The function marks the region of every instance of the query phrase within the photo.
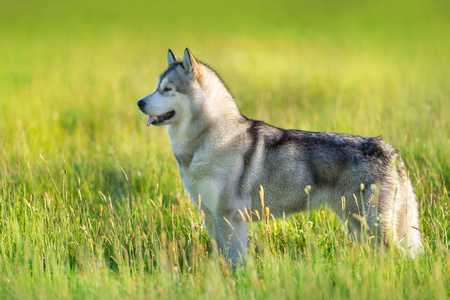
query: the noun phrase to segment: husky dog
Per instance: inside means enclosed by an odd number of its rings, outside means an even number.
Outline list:
[[[282,129],[248,118],[241,113],[233,97],[219,76],[207,65],[196,60],[187,48],[181,61],[169,48],[167,59],[169,68],[159,77],[156,91],[137,102],[141,112],[149,116],[147,126],[168,125],[168,132],[176,159],[186,188],[196,204],[204,213],[208,232],[226,258],[234,265],[245,259],[247,248],[247,226],[245,216],[250,217],[250,210],[262,217],[267,211],[266,206],[275,217],[326,204],[343,219],[347,221],[352,233],[357,236],[366,233],[377,238],[383,244],[395,244],[413,256],[421,250],[421,235],[419,229],[418,204],[403,162],[397,151],[379,137],[369,138],[346,134]],[[261,186],[264,191],[264,204],[260,197]]]

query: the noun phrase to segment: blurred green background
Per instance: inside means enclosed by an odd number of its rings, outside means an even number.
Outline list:
[[[2,116],[0,124],[3,164],[2,175],[30,186],[48,186],[48,181],[40,179],[41,170],[37,165],[41,154],[57,167],[63,164],[72,169],[73,181],[80,179],[92,196],[99,190],[107,190],[114,195],[126,195],[119,164],[125,168],[136,181],[136,189],[145,191],[152,186],[147,183],[160,179],[168,194],[181,184],[177,169],[164,128],[145,128],[145,120],[136,107],[137,100],[153,91],[159,74],[165,69],[167,48],[172,48],[179,56],[187,46],[201,60],[215,68],[229,86],[244,114],[251,118],[262,119],[276,126],[317,131],[333,131],[369,136],[382,135],[405,155],[416,180],[428,172],[427,166],[439,171],[431,177],[448,184],[447,154],[449,150],[450,79],[450,5],[448,1],[219,1],[133,1],[3,1],[0,13],[0,109]],[[28,168],[17,169],[16,163],[26,161]]]
[[[71,158],[70,163],[90,156],[94,165],[97,156],[110,150],[133,170],[145,164],[138,157],[156,160],[155,155],[161,155],[177,173],[164,128],[145,128],[145,120],[136,107],[137,100],[153,91],[159,74],[166,68],[166,50],[170,48],[180,55],[187,46],[201,60],[215,68],[229,86],[244,114],[251,118],[262,119],[276,126],[318,131],[337,131],[368,136],[382,135],[404,153],[408,161],[429,160],[436,166],[444,160],[449,148],[449,116],[450,40],[450,5],[447,1],[293,1],[131,1],[2,1],[0,13],[0,110],[2,115],[0,133],[5,145],[3,151],[4,164],[25,159],[34,162],[39,154],[53,158],[55,162]]]

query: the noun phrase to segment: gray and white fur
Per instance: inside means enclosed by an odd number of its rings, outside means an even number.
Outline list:
[[[264,190],[265,205],[275,217],[325,205],[329,206],[343,220],[347,220],[352,233],[359,237],[364,232],[376,237],[382,244],[395,244],[414,257],[421,249],[421,235],[419,229],[418,203],[401,157],[395,149],[379,137],[369,138],[346,134],[282,129],[248,118],[241,113],[233,97],[219,76],[208,66],[196,60],[187,48],[181,61],[169,49],[168,53],[168,69],[160,76],[156,91],[140,100],[137,104],[143,113],[149,115],[147,125],[168,125],[168,132],[186,189],[198,207],[200,198],[208,233],[216,242],[220,251],[235,265],[247,255],[247,226],[244,211],[257,211],[260,216],[264,214],[260,197],[261,185]],[[309,197],[305,189],[310,186]]]

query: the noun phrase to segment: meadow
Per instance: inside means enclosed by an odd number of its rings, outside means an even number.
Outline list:
[[[444,1],[266,1],[159,1],[10,1],[2,0],[0,15],[0,298],[5,299],[286,299],[448,299],[450,295],[449,209],[450,169],[450,4]],[[264,220],[250,225],[249,258],[246,267],[232,270],[214,250],[199,213],[185,191],[165,128],[145,127],[146,119],[139,111],[135,102],[154,90],[158,76],[165,70],[167,49],[171,47],[180,57],[187,46],[198,59],[214,67],[227,84],[244,114],[280,127],[317,131],[343,132],[365,136],[381,136],[403,153],[420,205],[421,229],[424,241],[424,253],[413,261],[394,247],[381,249],[370,240],[360,243],[353,242],[339,221],[326,207],[277,220]]]

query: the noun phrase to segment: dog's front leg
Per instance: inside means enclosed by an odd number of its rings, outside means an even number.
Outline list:
[[[236,267],[240,260],[245,261],[247,249],[247,225],[245,221],[239,213],[230,212],[219,214],[213,214],[208,208],[203,209],[205,216],[206,226],[212,242],[215,243],[220,253],[225,255],[226,258],[232,263],[233,267]]]
[[[210,237],[210,239],[214,245],[214,249],[215,251],[218,250],[216,246],[218,246],[217,242],[216,221],[213,214],[212,213],[208,208],[203,207],[202,210],[204,214],[205,218],[205,223],[207,231]]]
[[[246,222],[242,217],[238,210],[231,210],[219,213],[214,216],[215,222],[215,232],[218,248],[222,252],[232,265],[234,268],[241,262],[245,262],[247,250],[247,226]]]

